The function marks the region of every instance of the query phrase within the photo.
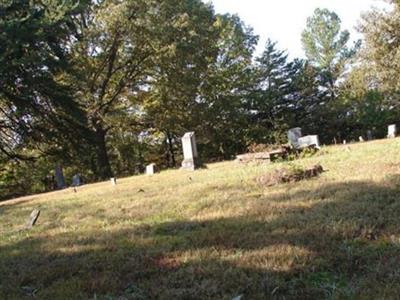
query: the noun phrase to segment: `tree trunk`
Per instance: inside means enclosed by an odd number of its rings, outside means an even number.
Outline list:
[[[97,173],[96,175],[100,178],[98,179],[106,180],[114,176],[113,175],[113,174],[110,163],[106,145],[106,132],[103,128],[99,127],[97,127],[95,132],[96,144],[96,149]]]

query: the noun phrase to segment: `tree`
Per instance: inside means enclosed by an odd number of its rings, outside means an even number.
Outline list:
[[[278,50],[275,43],[268,39],[264,51],[260,57],[256,58],[256,80],[257,86],[253,94],[251,104],[252,118],[254,125],[253,131],[256,136],[254,138],[257,142],[266,143],[276,143],[281,141],[282,132],[285,131],[285,127],[283,117],[281,113],[284,108],[287,95],[289,91],[290,80],[289,75],[291,65],[288,63],[287,54],[283,51]]]
[[[154,68],[148,81],[149,89],[143,105],[144,110],[151,121],[152,129],[158,134],[164,135],[168,164],[171,168],[176,166],[176,143],[185,131],[195,130],[199,120],[201,105],[199,101],[199,91],[207,75],[209,63],[215,60],[218,51],[217,34],[214,24],[216,20],[214,12],[211,7],[198,0],[189,0],[185,1],[175,0],[161,1],[156,7],[158,13],[154,17],[155,29],[153,41],[153,46],[159,51],[153,58]]]
[[[218,46],[217,56],[208,64],[208,69],[202,82],[199,93],[200,114],[197,119],[197,129],[202,132],[204,136],[199,146],[209,159],[227,159],[244,150],[250,142],[249,112],[248,107],[254,85],[254,69],[252,65],[253,54],[258,38],[249,27],[245,26],[237,15],[217,15],[214,26],[218,33],[217,39],[213,43]]]
[[[355,52],[356,48],[350,50],[347,46],[350,36],[347,30],[341,31],[341,20],[337,14],[326,9],[316,9],[313,16],[307,19],[307,26],[302,35],[302,42],[307,58],[313,65],[321,70],[321,74],[326,77],[328,84],[327,88],[329,89],[333,100],[335,97],[335,84],[338,78],[342,75],[348,60]]]
[[[146,76],[148,76],[153,57],[158,49],[154,48],[152,44],[153,36],[150,31],[155,24],[151,23],[152,14],[150,9],[154,1],[136,1],[124,2],[107,0],[100,2],[86,15],[80,20],[82,31],[79,40],[71,44],[72,52],[73,72],[66,74],[65,80],[76,89],[75,95],[88,117],[88,129],[90,133],[87,137],[87,141],[91,146],[91,167],[99,179],[106,179],[113,176],[109,155],[107,140],[109,133],[122,117],[128,119],[128,123],[135,127],[137,111],[130,101],[145,83]]]
[[[82,125],[85,121],[85,116],[71,96],[71,92],[68,87],[58,82],[57,77],[68,68],[68,51],[64,46],[74,33],[74,25],[73,18],[86,9],[88,3],[84,1],[67,3],[53,0],[43,3],[39,1],[3,1],[0,5],[0,64],[0,134],[1,138],[0,151],[11,159],[29,159],[20,150],[25,146],[33,147],[37,149],[36,155],[61,154],[61,149],[72,148],[79,152],[80,146],[74,141],[73,136],[84,135]],[[64,142],[66,138],[70,139],[69,145]]]
[[[400,5],[399,1],[391,1],[393,5],[393,10],[385,11],[373,10],[364,15],[359,29],[364,36],[364,43],[362,48],[360,57],[365,71],[368,78],[368,84],[370,88],[377,88],[385,94],[386,99],[393,107],[400,108],[400,103],[397,98],[400,94]]]

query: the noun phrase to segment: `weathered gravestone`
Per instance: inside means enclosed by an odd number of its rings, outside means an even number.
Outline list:
[[[397,127],[394,123],[393,125],[389,125],[388,128],[388,138],[395,138],[397,134]]]
[[[193,171],[200,166],[197,149],[195,134],[194,132],[187,132],[182,138],[182,143],[183,149],[184,159],[182,163],[182,169],[185,170],[189,170]]]
[[[30,229],[34,226],[37,221],[38,218],[40,214],[40,210],[36,209],[34,210],[33,210],[31,214],[26,223],[25,228]]]
[[[310,136],[300,137],[298,140],[299,148],[301,149],[310,147],[314,146],[315,148],[320,149],[320,145],[319,136],[317,135],[308,135]]]
[[[293,128],[288,131],[288,136],[289,144],[295,148],[296,149],[298,149],[300,145],[299,144],[299,140],[302,136],[302,129],[300,128]]]
[[[364,142],[365,141],[363,137],[361,136],[359,136],[359,140],[360,142]]]
[[[367,137],[368,141],[372,141],[373,139],[373,134],[371,130],[368,130],[367,133]]]
[[[66,187],[65,180],[63,173],[63,170],[61,166],[57,166],[55,169],[55,176],[56,184],[58,189],[62,189]]]
[[[80,186],[82,184],[81,179],[81,178],[80,174],[75,174],[72,178],[72,185],[70,186],[75,187]]]
[[[118,179],[114,178],[109,179],[111,180],[111,184],[114,186],[118,185],[117,184],[117,180]]]
[[[146,166],[146,175],[149,175],[150,176],[155,174],[156,170],[156,164],[153,163]]]

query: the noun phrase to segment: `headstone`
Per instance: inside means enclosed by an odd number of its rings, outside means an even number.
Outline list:
[[[40,210],[36,209],[34,210],[33,210],[29,218],[28,219],[26,224],[26,228],[28,229],[32,228],[35,224],[40,214]]]
[[[364,142],[365,141],[363,137],[361,136],[359,136],[359,140],[360,142]]]
[[[70,186],[75,187],[80,186],[82,182],[81,183],[81,178],[80,174],[75,174],[72,178],[72,185]]]
[[[299,147],[297,148],[305,148],[309,147],[314,146],[318,149],[320,149],[320,145],[319,136],[317,135],[308,135],[310,136],[300,137],[298,140]]]
[[[62,189],[65,188],[66,184],[65,183],[65,179],[63,174],[63,170],[61,166],[57,166],[55,169],[55,178],[57,186],[58,189]]]
[[[289,144],[293,146],[295,149],[299,148],[299,138],[303,137],[302,136],[302,129],[300,128],[293,128],[288,131],[288,136]]]
[[[343,144],[346,145],[347,143],[347,141],[345,140],[343,140]]]
[[[195,169],[199,167],[199,162],[197,148],[195,134],[194,132],[187,132],[182,138],[182,143],[183,149],[184,159],[182,163],[182,169],[194,171]]]
[[[110,179],[113,186],[116,186],[117,184],[117,179],[116,178],[112,178]]]
[[[146,166],[146,175],[149,175],[150,176],[155,174],[156,170],[156,164],[153,163]]]
[[[373,139],[373,134],[371,130],[368,130],[367,133],[367,137],[368,141],[372,141]]]
[[[388,138],[395,138],[397,134],[397,127],[394,123],[393,125],[389,125],[388,128]]]

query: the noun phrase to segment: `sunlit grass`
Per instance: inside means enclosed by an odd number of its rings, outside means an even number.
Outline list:
[[[400,161],[400,139],[343,146],[327,147],[313,157],[292,162],[267,165],[239,165],[233,162],[218,163],[193,173],[176,170],[168,171],[151,177],[141,176],[118,180],[118,185],[114,187],[108,182],[80,187],[76,194],[72,189],[0,203],[0,299],[19,299],[30,297],[26,287],[30,288],[38,299],[227,299],[240,295],[245,299],[288,298],[392,298],[400,294]],[[257,185],[255,178],[274,169],[289,165],[308,167],[319,163],[327,170],[320,178],[268,188]],[[33,208],[38,208],[42,211],[37,224],[31,231],[21,230]]]

